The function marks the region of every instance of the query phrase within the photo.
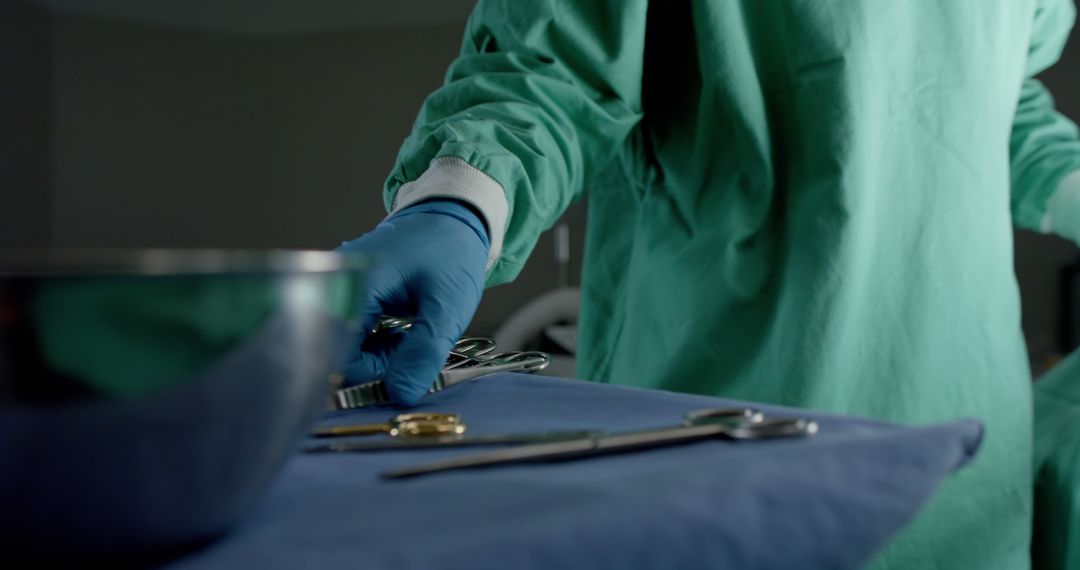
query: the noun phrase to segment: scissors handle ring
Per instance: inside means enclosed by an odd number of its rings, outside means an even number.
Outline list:
[[[409,331],[413,324],[411,319],[407,318],[401,318],[388,316],[384,316],[370,333],[380,333],[384,331],[390,333],[400,333]]]
[[[459,414],[450,413],[423,412],[400,413],[392,418],[391,423],[397,425],[409,422],[441,422],[451,424],[461,423]]]
[[[813,420],[803,419],[770,419],[754,424],[733,427],[728,435],[734,439],[765,439],[804,436],[814,436],[819,430],[819,424]]]
[[[493,340],[481,337],[466,337],[457,341],[454,346],[451,352],[459,353],[463,355],[476,356],[486,354],[492,351],[496,346]]]
[[[468,337],[458,340],[450,352],[444,365],[443,369],[450,369],[465,366],[471,366],[483,361],[484,356],[494,351],[496,344],[490,339],[478,337]]]
[[[684,415],[684,425],[688,426],[731,422],[739,425],[758,424],[764,421],[764,415],[761,411],[751,408],[710,408],[691,411]]]
[[[388,434],[392,437],[423,437],[453,435],[460,435],[466,432],[467,426],[463,423],[456,422],[430,421],[424,421],[421,420],[398,423]]]

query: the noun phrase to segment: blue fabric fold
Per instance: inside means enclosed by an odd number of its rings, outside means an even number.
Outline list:
[[[297,456],[248,522],[225,538],[168,566],[175,569],[258,568],[599,568],[857,568],[869,561],[930,497],[940,482],[974,458],[983,428],[974,420],[916,427],[755,404],[770,417],[812,417],[822,425],[816,438],[755,442],[710,441],[650,451],[553,464],[535,464],[446,473],[402,481],[380,480],[379,472],[477,450],[467,449]],[[736,401],[505,373],[436,394],[416,409],[459,412],[473,434],[575,429],[629,430],[678,424],[687,410],[746,404]],[[383,408],[340,413],[326,419],[327,424],[384,421],[398,410]]]

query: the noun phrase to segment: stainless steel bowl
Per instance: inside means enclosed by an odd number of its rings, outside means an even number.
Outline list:
[[[251,507],[287,459],[325,401],[328,375],[341,366],[345,346],[357,333],[349,323],[361,298],[366,261],[356,256],[317,252],[140,251],[100,252],[0,253],[0,463],[0,537],[8,551],[52,557],[98,557],[128,560],[212,538],[233,524]]]

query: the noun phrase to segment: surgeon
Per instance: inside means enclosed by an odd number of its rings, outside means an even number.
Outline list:
[[[369,326],[380,313],[415,316],[414,329],[393,351],[358,353],[348,371],[353,383],[384,377],[398,403],[417,403],[453,342],[465,330],[485,288],[515,278],[538,238],[575,198],[589,197],[578,372],[583,379],[797,406],[917,424],[977,416],[987,429],[978,461],[943,487],[927,509],[878,557],[877,569],[1027,569],[1032,505],[1032,393],[1012,262],[1012,226],[1080,238],[1080,139],[1075,125],[1056,112],[1049,92],[1033,77],[1057,61],[1075,18],[1073,0],[910,0],[902,2],[768,0],[480,0],[468,23],[463,46],[442,87],[427,97],[385,186],[386,220],[342,249],[375,253],[385,261],[372,283],[364,314]]]

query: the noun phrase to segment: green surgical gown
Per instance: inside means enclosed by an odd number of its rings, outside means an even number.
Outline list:
[[[481,0],[469,21],[462,51],[447,73],[445,85],[427,98],[386,185],[388,206],[400,186],[419,177],[436,156],[457,156],[498,181],[511,210],[502,253],[490,273],[489,285],[515,277],[542,231],[552,225],[570,201],[588,192],[589,206],[578,373],[586,379],[800,406],[919,424],[974,416],[986,423],[985,441],[977,461],[950,481],[877,560],[877,568],[1014,570],[1028,567],[1032,503],[1032,396],[1012,260],[1012,226],[1039,227],[1048,197],[1068,174],[1080,169],[1077,127],[1054,111],[1051,97],[1033,76],[1056,62],[1074,20],[1073,0]]]

